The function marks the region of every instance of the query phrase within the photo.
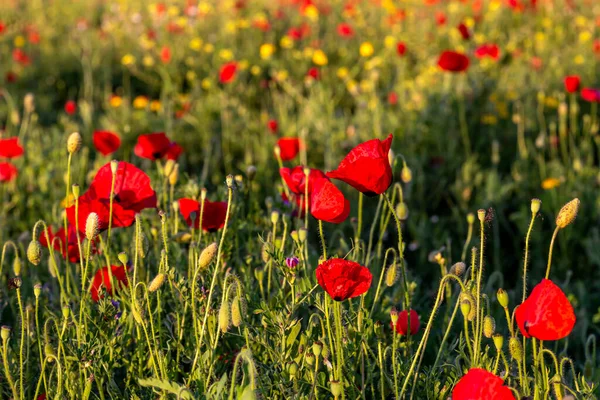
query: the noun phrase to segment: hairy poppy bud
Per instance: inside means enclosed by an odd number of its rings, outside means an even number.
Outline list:
[[[291,379],[295,379],[298,371],[298,365],[296,362],[292,361],[287,364],[287,371],[289,374]]]
[[[46,357],[48,362],[50,363],[54,362],[54,360],[55,354],[56,354],[54,349],[50,343],[46,343],[44,347],[45,357]]]
[[[29,261],[33,264],[37,266],[40,263],[41,259],[41,244],[35,239],[33,239],[29,244],[27,250],[27,257]],[[15,275],[19,275],[19,274],[15,272]]]
[[[401,172],[401,179],[404,183],[408,183],[412,181],[412,172],[410,168],[405,164],[404,164],[402,169]]]
[[[305,360],[307,364],[307,365],[311,366],[314,365],[315,360],[315,356],[312,352],[308,351],[310,352],[305,353]]]
[[[511,337],[509,341],[509,352],[512,358],[519,361],[522,359],[522,346],[521,342],[518,338],[514,337]]]
[[[389,266],[386,272],[385,281],[387,287],[392,287],[396,281],[398,275],[397,270],[397,264],[394,262],[393,264]]]
[[[577,197],[563,206],[559,212],[556,218],[556,224],[560,229],[564,228],[570,224],[574,221],[577,215],[580,205],[580,201]]]
[[[63,305],[61,309],[63,318],[66,320],[69,318],[70,310],[69,306],[67,305]]]
[[[21,261],[19,257],[16,257],[13,262],[13,271],[15,276],[19,276],[21,271],[21,265],[22,267]]]
[[[166,276],[167,275],[163,273],[159,273],[151,282],[148,287],[148,291],[152,293],[153,292],[157,291],[163,284],[165,280]]]
[[[201,253],[199,257],[198,266],[200,269],[204,269],[211,263],[215,256],[217,252],[218,248],[216,241],[205,248]]]
[[[399,319],[399,314],[396,308],[392,308],[390,312],[390,316],[393,328],[394,327],[397,325],[398,317]]]
[[[230,324],[230,307],[228,302],[226,299],[221,305],[218,316],[218,325],[221,332],[225,333],[228,331]]]
[[[506,291],[501,288],[497,290],[497,299],[499,303],[503,308],[507,308],[509,303],[509,299],[508,294]]]
[[[11,331],[11,327],[5,325],[0,328],[0,336],[3,341],[4,341],[8,340]]]
[[[307,235],[307,231],[306,229],[302,227],[303,228],[299,228],[298,233],[298,238],[301,244],[302,243],[305,241],[306,241]]]
[[[540,210],[541,206],[541,200],[535,198],[531,200],[531,210],[532,214],[536,215]]]
[[[316,357],[319,357],[321,354],[323,349],[323,345],[320,341],[316,341],[313,343],[312,350],[313,352]]]
[[[483,324],[483,333],[485,337],[490,338],[491,338],[495,331],[495,321],[493,317],[488,315],[484,317]]]
[[[290,233],[291,238],[296,242],[300,239],[299,238],[298,231],[294,230],[293,229]]]
[[[275,225],[279,220],[280,215],[279,211],[275,210],[276,211],[272,211],[271,216],[271,223]]]
[[[226,178],[226,184],[229,189],[233,189],[234,185],[234,179],[233,175],[229,174]]]
[[[231,322],[234,327],[238,327],[242,325],[243,319],[242,321],[241,302],[239,296],[235,295],[237,296],[233,299],[231,306]]]
[[[463,314],[463,317],[468,319],[468,317],[470,313],[472,307],[470,301],[466,300],[462,300],[460,304],[461,313]]]
[[[452,265],[450,269],[450,273],[460,277],[465,272],[466,268],[466,266],[464,262],[458,262],[453,265]]]
[[[408,218],[409,212],[407,205],[404,202],[400,202],[396,207],[396,214],[400,220],[405,220]]]
[[[39,283],[38,283],[34,285],[34,296],[37,298],[41,295],[42,287],[43,286]]]
[[[460,296],[461,302],[461,311],[465,317],[465,311],[467,311],[466,316],[469,321],[473,321],[476,316],[476,306],[474,308],[475,300],[472,294],[468,292],[462,292]],[[468,309],[465,303],[468,303]]]
[[[504,337],[500,334],[494,334],[492,338],[496,349],[499,352],[501,352],[503,347],[504,339]]]
[[[67,149],[70,154],[76,153],[80,150],[82,143],[82,138],[81,136],[78,132],[74,132],[69,135],[67,142]]]
[[[335,380],[331,380],[330,383],[331,392],[335,399],[339,398],[341,396],[343,388],[342,389],[342,385],[339,381]]]
[[[241,186],[243,183],[243,176],[240,174],[236,174],[234,177],[234,179],[237,185],[241,187]]]
[[[88,216],[86,221],[85,230],[86,238],[90,241],[94,240],[98,233],[99,218],[97,214],[95,212],[91,212]]]

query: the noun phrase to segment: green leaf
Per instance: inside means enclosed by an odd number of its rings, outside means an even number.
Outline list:
[[[166,391],[175,395],[182,399],[187,400],[193,400],[194,397],[190,391],[185,387],[173,382],[158,379],[154,378],[148,379],[139,379],[138,382],[141,386],[146,387],[152,387]]]

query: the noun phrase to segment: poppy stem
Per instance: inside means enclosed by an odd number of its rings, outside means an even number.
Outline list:
[[[401,225],[400,221],[387,195],[384,192],[382,195],[386,201],[389,208],[390,212],[393,216],[396,223],[398,234],[398,240],[399,262],[402,273],[404,288],[404,309],[409,311],[410,307],[410,298],[408,284],[408,280],[405,266],[404,262],[403,251],[403,241]]]
[[[327,255],[325,238],[324,237],[322,220],[318,220],[319,226],[319,230],[322,246],[323,253],[323,257],[324,261],[327,260]]]
[[[532,213],[532,215],[528,230],[526,237],[525,246],[524,266],[523,269],[523,287],[522,302],[524,302],[526,298],[527,294],[527,268],[529,257],[529,244],[531,232],[534,224],[537,213]]]
[[[466,260],[466,256],[467,250],[472,238],[473,230],[473,225],[474,219],[471,219],[468,215],[467,219],[468,225],[468,229],[467,236],[461,255],[461,261],[465,261]]]
[[[110,246],[111,233],[112,227],[113,205],[113,199],[115,187],[116,177],[116,168],[115,171],[112,173],[111,188],[109,199],[109,219],[108,224],[107,243],[106,250],[108,253],[108,249]],[[111,162],[111,168],[113,164]]]
[[[358,222],[356,231],[355,236],[354,244],[355,248],[355,259],[358,254],[359,250],[359,244],[361,236],[362,230],[363,212],[363,208],[364,194],[361,192],[359,192],[358,207]]]
[[[548,262],[545,278],[549,280],[549,273],[550,275],[552,257],[554,244],[557,235],[560,228],[558,225],[555,229],[552,237],[549,251]]]
[[[481,283],[483,272],[483,265],[485,237],[484,238],[485,230],[485,210],[480,210],[478,214],[480,222],[480,241],[479,262],[479,266],[477,275],[476,304],[476,320],[474,338],[474,365],[478,366],[477,361],[478,363],[480,352],[482,331],[481,310]]]

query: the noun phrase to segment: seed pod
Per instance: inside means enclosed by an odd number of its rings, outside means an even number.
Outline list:
[[[241,309],[240,300],[239,296],[236,295],[232,302],[231,307],[231,322],[234,327],[238,327],[241,326],[242,322],[243,322]]]
[[[488,315],[484,317],[483,324],[483,333],[485,337],[489,338],[493,337],[492,336],[495,332],[495,321],[493,317]]]
[[[342,389],[342,385],[339,381],[335,380],[331,380],[333,381],[330,381],[330,386],[331,392],[335,399],[339,398],[341,396],[343,388]]]
[[[42,252],[41,245],[38,240],[34,239],[29,243],[27,250],[27,257],[29,261],[33,264],[37,266],[40,263],[41,259]],[[15,271],[15,275],[21,274],[16,271]],[[19,264],[19,268],[20,270],[20,266]]]
[[[312,352],[308,351],[310,352],[305,353],[305,360],[307,364],[307,365],[311,366],[314,365],[315,360],[315,356]]]
[[[396,214],[400,220],[405,220],[408,218],[409,212],[407,205],[404,202],[400,202],[396,207]]]
[[[564,228],[570,224],[574,221],[577,215],[580,205],[580,201],[577,197],[563,206],[559,212],[556,218],[556,224],[560,229]]]
[[[43,286],[39,283],[38,283],[34,285],[34,296],[37,298],[41,295],[42,287]]]
[[[385,281],[387,287],[392,287],[396,281],[398,276],[397,265],[395,261],[393,264],[389,266],[386,272]]]
[[[226,184],[229,189],[233,189],[234,185],[234,179],[233,175],[229,174],[226,178]]]
[[[479,209],[477,212],[477,216],[480,222],[484,222],[485,220],[486,214],[486,210],[484,209]]]
[[[218,248],[217,242],[213,242],[213,243],[206,247],[201,253],[199,257],[198,264],[198,266],[201,270],[206,268],[211,263],[215,256],[217,252]]]
[[[88,216],[86,221],[85,230],[86,237],[89,241],[93,241],[95,237],[96,237],[98,233],[99,219],[98,214],[94,213],[96,212],[91,212]]]
[[[5,325],[0,328],[0,336],[3,341],[4,341],[8,340],[11,331],[11,327]]]
[[[464,262],[458,262],[453,265],[452,265],[450,269],[450,273],[460,277],[465,272],[466,268],[466,266]]]
[[[507,308],[509,303],[509,299],[508,294],[506,291],[501,288],[497,290],[497,299],[499,303],[503,308]]]
[[[148,291],[152,293],[153,292],[157,291],[163,284],[165,282],[166,274],[162,273],[159,273],[151,282],[148,287]]]
[[[67,142],[67,149],[70,154],[73,154],[79,151],[82,145],[82,139],[81,135],[77,132],[74,132],[69,135]]]
[[[292,361],[287,363],[287,372],[289,373],[290,377],[292,380],[296,378],[296,375],[298,371],[298,365],[296,362]]]
[[[228,331],[230,324],[230,307],[228,302],[224,301],[221,305],[218,316],[218,325],[221,332],[225,333]]]
[[[535,198],[531,200],[531,210],[532,214],[537,215],[537,214],[540,210],[541,206],[541,200]]]
[[[314,354],[317,358],[321,355],[323,349],[323,345],[320,341],[316,341],[313,343],[312,350]]]
[[[499,352],[501,352],[503,347],[504,339],[504,337],[500,334],[494,334],[492,338],[496,349]]]
[[[512,358],[512,359],[520,361],[522,358],[522,345],[520,340],[515,337],[511,337],[509,341],[509,352]]]

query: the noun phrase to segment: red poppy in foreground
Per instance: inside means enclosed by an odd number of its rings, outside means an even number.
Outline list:
[[[157,160],[163,158],[169,151],[172,145],[171,141],[163,131],[158,133],[153,133],[140,135],[137,140],[137,143],[134,148],[134,154],[144,159]]]
[[[113,295],[113,289],[111,283],[110,275],[108,267],[103,267],[97,271],[93,279],[92,285],[90,289],[90,293],[94,302],[98,302],[102,295],[103,291],[110,295]],[[111,266],[112,280],[115,286],[115,292],[121,286],[128,286],[128,280],[126,275],[125,266]]]
[[[396,324],[396,333],[403,336],[406,336],[408,331],[408,324],[409,320],[407,311],[403,309],[398,315],[398,320]],[[420,326],[420,320],[418,315],[416,311],[411,309],[410,312],[410,335],[413,336],[417,334],[419,330]],[[391,325],[393,329],[393,324],[391,324]]]
[[[569,93],[574,93],[578,91],[580,86],[580,77],[577,75],[573,75],[569,76],[566,76],[564,80],[565,90]]]
[[[504,385],[504,381],[500,378],[489,372],[483,369],[475,368],[471,368],[459,381],[455,386],[452,395],[452,400],[516,400],[510,388]]]
[[[277,143],[280,150],[280,156],[283,161],[287,161],[291,160],[295,158],[299,152],[300,148],[300,140],[297,138],[280,138]]]
[[[527,338],[532,337],[542,340],[558,340],[568,336],[571,332],[576,322],[576,318],[571,304],[561,289],[550,280],[544,278],[539,284],[535,286],[528,298],[516,309],[515,316],[517,323],[522,334]]]
[[[227,202],[212,202],[205,199],[202,220],[202,230],[210,232],[215,232],[224,227],[227,210]],[[200,222],[201,203],[192,199],[183,198],[179,200],[180,212],[185,219],[188,226],[192,227],[192,222],[194,228],[198,230]],[[192,221],[191,213],[195,213],[195,219]]]
[[[455,72],[462,72],[467,70],[470,62],[468,57],[461,53],[450,51],[444,51],[440,56],[438,60],[438,66],[442,69],[446,71]]]
[[[73,115],[76,112],[77,108],[75,101],[70,100],[66,102],[64,108],[65,112],[69,115]]]
[[[219,81],[224,84],[232,82],[235,78],[235,77],[237,70],[237,63],[235,62],[230,62],[221,66],[219,74]]]
[[[112,132],[108,131],[95,131],[93,134],[93,142],[94,146],[98,152],[105,156],[115,152],[120,147],[121,141],[120,137],[116,134]]]
[[[350,212],[350,204],[343,194],[329,179],[323,178],[317,180],[314,184],[310,200],[311,212],[314,218],[331,223],[338,224],[346,220]]]
[[[68,238],[65,238],[65,232],[64,227],[59,229],[54,235],[51,227],[48,227],[48,235],[51,243],[54,250],[60,251],[64,259],[68,258],[69,262],[78,263],[80,259],[79,245],[77,239],[76,228],[72,225],[68,225]],[[39,241],[42,246],[49,247],[44,230],[40,234]],[[96,243],[94,242],[91,247],[92,254],[96,254],[97,250]],[[80,237],[82,248],[85,249],[83,240],[84,238]]]
[[[183,152],[183,147],[178,144],[174,142],[172,142],[170,147],[166,154],[166,158],[169,160],[173,160],[176,161]]]
[[[0,157],[7,158],[15,158],[23,155],[24,151],[23,147],[19,143],[18,137],[10,137],[12,138],[0,139]]]
[[[8,162],[0,162],[0,183],[10,182],[11,181],[17,177],[18,173],[18,169],[12,163]]]
[[[292,193],[299,195],[305,195],[306,191],[306,177],[304,171],[304,167],[300,165],[293,168],[289,168],[285,167],[280,169],[280,174],[281,176]],[[327,179],[326,175],[320,170],[311,168],[310,171],[308,181],[308,194],[312,193],[314,183],[319,179],[323,178]]]
[[[333,258],[322,262],[316,269],[316,277],[319,284],[329,295],[334,301],[342,301],[359,296],[367,292],[371,285],[372,279],[372,275],[369,269],[355,262],[343,259]]]
[[[600,102],[600,90],[593,88],[583,88],[581,91],[581,95],[582,99],[588,102]]]
[[[385,140],[373,139],[356,146],[340,163],[337,169],[326,174],[329,178],[342,180],[361,192],[369,196],[379,195],[385,192],[391,184],[392,180],[392,172],[388,156],[392,141],[394,135],[390,134]]]

